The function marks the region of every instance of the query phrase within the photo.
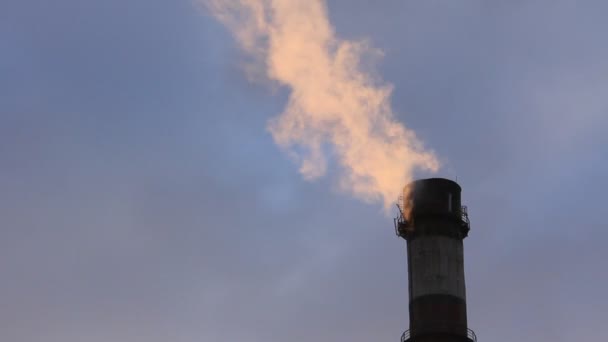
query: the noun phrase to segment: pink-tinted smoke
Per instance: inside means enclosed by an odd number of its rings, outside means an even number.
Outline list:
[[[412,131],[396,120],[390,105],[392,86],[381,82],[362,66],[361,58],[378,52],[365,43],[337,38],[329,21],[325,3],[320,0],[202,0],[210,12],[230,29],[242,49],[254,58],[252,74],[260,74],[290,89],[289,100],[282,114],[269,121],[268,128],[276,143],[298,162],[303,177],[312,180],[326,174],[328,153],[337,160],[341,170],[338,176],[340,189],[365,201],[381,201],[386,208],[393,204],[402,191],[402,185],[411,181],[415,170],[436,172],[440,165],[433,152],[426,149]]]

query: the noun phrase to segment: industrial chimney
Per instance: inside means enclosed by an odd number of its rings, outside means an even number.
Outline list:
[[[466,297],[463,258],[463,240],[468,234],[470,226],[466,207],[461,206],[461,188],[455,181],[439,178],[432,178],[415,181],[406,186],[399,202],[400,215],[395,220],[396,234],[407,241],[409,292],[409,317],[410,329],[404,332],[401,338],[401,342],[476,342],[476,335],[467,327]]]

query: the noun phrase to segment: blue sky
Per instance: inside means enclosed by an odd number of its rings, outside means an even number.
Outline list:
[[[392,220],[384,215],[380,204],[365,204],[338,191],[332,173],[312,183],[301,179],[296,166],[274,143],[265,125],[284,108],[288,90],[248,82],[240,67],[244,58],[227,30],[208,13],[190,1],[4,0],[0,5],[0,267],[0,339],[13,342],[56,341],[298,341],[396,341],[407,326],[406,246],[393,235]],[[437,175],[458,180],[473,223],[464,245],[469,321],[481,341],[543,341],[600,340],[608,338],[604,317],[608,311],[606,261],[608,228],[604,218],[608,165],[608,46],[606,42],[608,4],[603,1],[398,1],[328,0],[329,17],[339,38],[368,40],[386,54],[378,65],[378,75],[395,86],[391,102],[398,119],[412,128],[439,157],[445,167]]]

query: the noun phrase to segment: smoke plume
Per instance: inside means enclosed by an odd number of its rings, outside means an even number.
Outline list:
[[[335,159],[340,170],[338,178],[340,189],[365,201],[382,201],[385,207],[392,205],[402,190],[401,186],[411,181],[415,169],[436,172],[440,165],[433,152],[425,149],[413,131],[396,121],[390,105],[391,85],[380,82],[369,69],[365,70],[362,61],[378,53],[364,42],[350,41],[337,38],[329,21],[325,3],[321,0],[203,0],[214,16],[230,29],[242,49],[252,57],[254,62],[250,75],[261,75],[290,89],[290,96],[283,114],[269,121],[268,128],[276,143],[298,162],[302,176],[311,181],[326,173],[328,155]]]

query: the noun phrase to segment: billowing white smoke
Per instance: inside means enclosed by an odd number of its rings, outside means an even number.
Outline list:
[[[411,181],[414,170],[438,171],[439,164],[434,154],[424,148],[413,132],[395,120],[389,100],[392,89],[390,85],[382,84],[363,70],[360,61],[361,56],[375,52],[364,43],[337,39],[329,22],[325,3],[321,0],[203,0],[213,15],[229,28],[242,48],[257,60],[257,73],[290,88],[289,101],[283,113],[270,121],[268,127],[276,142],[299,162],[302,175],[307,179],[314,179],[326,173],[328,149],[340,165],[340,189],[366,201],[381,200],[386,208],[394,203],[406,183]]]

